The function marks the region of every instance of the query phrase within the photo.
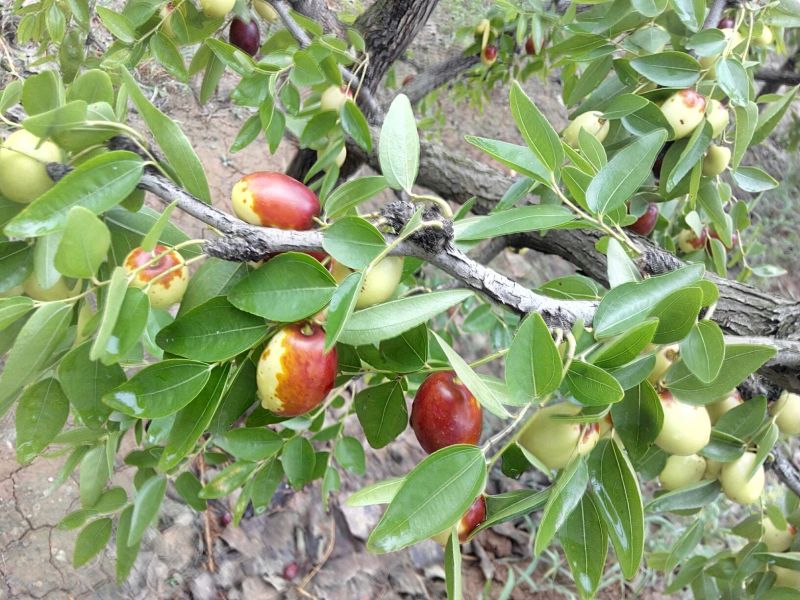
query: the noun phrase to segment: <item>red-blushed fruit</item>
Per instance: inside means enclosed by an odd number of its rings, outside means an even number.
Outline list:
[[[282,173],[276,172],[255,172],[245,176],[236,183],[232,191],[232,204],[235,214],[241,219],[251,224],[290,230],[307,230],[313,227],[315,218],[320,214],[320,203],[315,193],[302,183]]]
[[[675,93],[661,105],[661,111],[672,128],[675,135],[674,139],[680,139],[690,135],[703,120],[705,114],[706,98],[692,88],[688,88]]]
[[[731,16],[726,16],[721,18],[717,24],[717,29],[732,29],[735,25],[735,21]]]
[[[189,272],[182,257],[178,252],[161,245],[156,245],[152,252],[148,252],[139,247],[133,249],[127,256],[123,262],[123,266],[129,274],[135,274],[129,284],[136,288],[144,289],[149,298],[151,307],[158,309],[166,308],[181,301],[186,290],[189,279]],[[156,261],[149,264],[155,257],[159,257]]]
[[[691,229],[682,230],[679,234],[676,240],[677,247],[684,253],[688,254],[698,250],[705,246],[708,234],[706,229],[704,228],[699,236]]]
[[[732,242],[731,246],[726,245],[723,241],[723,244],[728,251],[737,246],[738,246],[739,236],[737,231],[733,231],[731,236]],[[709,237],[722,241],[716,231],[711,228],[708,233]]]
[[[244,21],[238,17],[235,17],[231,20],[229,32],[229,42],[251,56],[255,56],[260,47],[260,32],[257,24],[255,20]]]
[[[663,411],[663,418],[662,427],[655,441],[656,445],[669,454],[684,456],[695,454],[704,448],[709,442],[711,433],[711,424],[709,415],[703,406],[690,405],[679,401],[667,390],[661,390],[659,394]]]
[[[487,66],[491,66],[496,61],[498,52],[497,47],[493,44],[489,44],[481,51],[481,62]]]
[[[537,49],[535,45],[534,41],[532,37],[528,37],[525,43],[525,50],[528,55],[537,55]]]
[[[442,448],[456,444],[478,444],[482,430],[482,410],[480,405],[465,385],[456,381],[456,374],[451,371],[435,372],[428,376],[419,388],[412,403],[411,426],[422,448],[428,453],[432,453]]]
[[[459,542],[463,544],[471,534],[486,518],[486,506],[484,496],[480,494],[460,519],[457,527]],[[451,531],[452,530],[448,529],[433,536],[433,540],[443,546],[447,544]]]
[[[325,333],[321,327],[315,324],[291,324],[278,331],[262,352],[257,369],[257,388],[262,407],[280,416],[298,416],[304,414],[320,405],[334,386],[337,368],[337,355],[335,347],[328,353],[324,352]]]
[[[630,230],[638,234],[645,236],[649,235],[655,227],[659,213],[658,205],[654,203],[650,203],[643,214],[637,219],[637,221],[627,227]]]

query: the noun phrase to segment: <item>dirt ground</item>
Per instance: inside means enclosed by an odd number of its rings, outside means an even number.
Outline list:
[[[215,503],[209,513],[213,570],[209,570],[205,518],[169,496],[157,528],[149,529],[130,579],[121,587],[115,586],[113,551],[108,549],[87,566],[76,571],[70,564],[75,532],[58,530],[55,526],[64,515],[78,506],[77,482],[73,479],[54,493],[47,493],[62,461],[41,459],[22,469],[15,461],[13,414],[0,421],[0,600],[46,599],[130,599],[259,600],[309,598],[332,600],[376,600],[445,598],[441,549],[431,541],[401,553],[377,556],[365,552],[365,539],[380,515],[380,509],[349,508],[343,504],[348,493],[371,481],[405,473],[422,458],[421,451],[408,433],[384,450],[368,452],[365,476],[344,475],[342,491],[325,513],[315,484],[297,494],[281,489],[268,513],[244,519],[238,528],[225,524],[231,510],[227,503]],[[227,151],[248,113],[226,101],[232,80],[226,77],[217,96],[205,107],[199,107],[192,88],[175,85],[155,71],[142,74],[154,87],[156,102],[182,125],[205,165],[215,204],[227,210],[229,190],[242,175],[255,170],[284,170],[295,149],[285,140],[276,154],[271,156],[262,140],[233,156]],[[502,526],[484,533],[464,549],[465,599],[479,599],[487,581],[491,582],[486,598],[497,598],[512,569],[518,583],[511,599],[573,598],[563,561],[555,555],[534,561],[530,554],[530,523]],[[464,107],[446,112],[446,124],[440,132],[443,141],[480,157],[462,141],[467,132],[517,142],[504,91],[492,94],[490,109],[482,114]],[[537,284],[570,268],[558,259],[542,260],[531,254],[500,257],[497,267],[511,275]],[[527,88],[557,127],[565,122],[565,112],[559,100],[557,81],[528,81]],[[619,577],[609,577],[601,598],[661,598],[650,591],[651,574],[647,574],[622,589]],[[448,20],[442,5],[419,39],[444,39],[437,24]],[[443,53],[420,45],[413,56],[425,65],[436,61]],[[119,465],[116,482],[131,491],[131,474]],[[775,150],[768,159],[775,168],[786,168],[787,156]],[[185,227],[198,234],[196,224],[178,215]],[[411,67],[400,65],[398,79]],[[357,434],[358,423],[347,426]]]

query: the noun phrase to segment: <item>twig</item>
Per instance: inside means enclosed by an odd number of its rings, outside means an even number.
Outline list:
[[[304,578],[297,587],[297,591],[306,596],[311,597],[311,595],[304,589],[322,568],[328,560],[332,554],[334,549],[336,538],[336,523],[335,518],[331,515],[331,530],[329,542],[318,564],[314,566],[308,574]]]
[[[790,458],[785,455],[782,449],[777,448],[772,451],[772,459],[767,461],[766,466],[774,471],[781,481],[797,495],[800,496],[800,473]]]
[[[711,7],[707,16],[703,24],[703,29],[708,29],[716,26],[720,19],[727,2],[727,0],[715,0]]]
[[[213,552],[213,541],[211,529],[210,508],[207,507],[203,512],[204,518],[204,536],[207,554],[207,570],[212,573],[216,570]],[[205,485],[205,463],[202,451],[198,456],[197,461],[199,474],[199,478],[201,485]]]

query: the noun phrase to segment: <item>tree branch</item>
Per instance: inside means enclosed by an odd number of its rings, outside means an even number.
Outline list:
[[[755,79],[772,84],[793,86],[800,84],[800,73],[792,72],[785,72],[781,70],[773,70],[765,69],[756,72],[754,75]]]
[[[412,104],[417,103],[434,90],[448,83],[479,62],[479,56],[459,53],[415,75],[412,81],[397,93],[403,93],[408,97]]]

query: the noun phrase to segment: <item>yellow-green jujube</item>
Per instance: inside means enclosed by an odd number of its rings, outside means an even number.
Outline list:
[[[233,10],[235,4],[235,0],[200,0],[201,9],[206,16],[213,18],[222,18],[224,17]]]
[[[727,108],[721,104],[721,102],[715,99],[711,99],[706,114],[706,118],[711,126],[712,128],[712,137],[715,138],[719,137],[726,129],[730,121],[730,114]]]
[[[594,448],[599,438],[599,425],[595,423],[585,424],[570,422],[553,418],[559,416],[573,416],[579,413],[581,409],[573,404],[562,403],[539,409],[525,428],[519,439],[519,443],[548,467],[552,469],[559,469],[567,465],[574,456],[587,454]]]
[[[796,571],[785,567],[774,565],[770,567],[776,575],[775,587],[786,587],[792,589],[800,590],[800,571]]]
[[[706,98],[691,87],[677,92],[668,98],[661,106],[662,113],[674,132],[674,139],[679,139],[689,136],[704,119],[706,104]]]
[[[402,277],[403,269],[403,257],[390,256],[383,259],[373,266],[367,274],[356,302],[356,309],[366,308],[386,301],[393,295]],[[343,281],[353,270],[335,261],[331,269],[332,274],[338,282]]]
[[[77,281],[71,289],[63,277],[59,277],[55,284],[49,288],[45,288],[41,286],[35,274],[31,274],[23,283],[22,286],[25,294],[34,300],[43,301],[56,301],[65,299],[77,295],[80,289],[81,282]]]
[[[21,129],[10,135],[0,147],[0,194],[12,201],[19,203],[31,203],[54,185],[53,180],[47,174],[46,163],[60,162],[64,159],[61,149],[54,143],[50,141],[45,141],[25,130]]]
[[[678,357],[680,347],[676,344],[672,344],[661,349],[656,353],[654,366],[648,377],[648,381],[655,386],[659,386],[662,379],[668,370]]]
[[[742,404],[742,399],[737,390],[733,390],[730,394],[723,398],[705,406],[710,417],[711,423],[715,424],[724,414]]]
[[[734,461],[723,464],[719,478],[724,493],[730,500],[744,505],[754,503],[758,501],[763,491],[765,482],[765,474],[762,464],[757,467],[753,476],[748,479],[749,474],[756,464],[756,454],[746,451],[742,456]]]
[[[685,456],[695,454],[707,445],[710,439],[711,431],[711,423],[708,413],[704,407],[686,404],[675,399],[669,391],[663,390],[659,394],[663,411],[663,420],[662,427],[655,441],[656,445],[669,454]]]
[[[278,20],[279,16],[275,10],[269,3],[264,0],[254,0],[253,5],[256,12],[265,20],[269,22],[274,22]]]
[[[579,115],[572,120],[564,130],[562,134],[565,141],[571,146],[575,148],[579,147],[579,134],[581,129],[583,129],[601,143],[605,140],[608,134],[610,127],[609,121],[603,118],[603,114],[599,111],[589,111]]]
[[[790,548],[794,539],[796,532],[796,528],[791,523],[785,523],[786,529],[779,529],[766,514],[762,521],[762,529],[763,527],[762,539],[766,545],[769,552],[784,552]]]
[[[702,457],[695,454],[685,456],[674,455],[669,457],[665,466],[659,475],[659,480],[663,488],[667,490],[677,490],[702,480],[706,470],[706,460]]]
[[[714,177],[720,174],[726,170],[730,162],[731,156],[731,151],[728,147],[711,144],[708,149],[702,163],[702,175],[710,177]]]
[[[779,398],[771,410],[775,416],[775,422],[782,433],[790,435],[795,435],[800,434],[800,395],[784,391]]]

